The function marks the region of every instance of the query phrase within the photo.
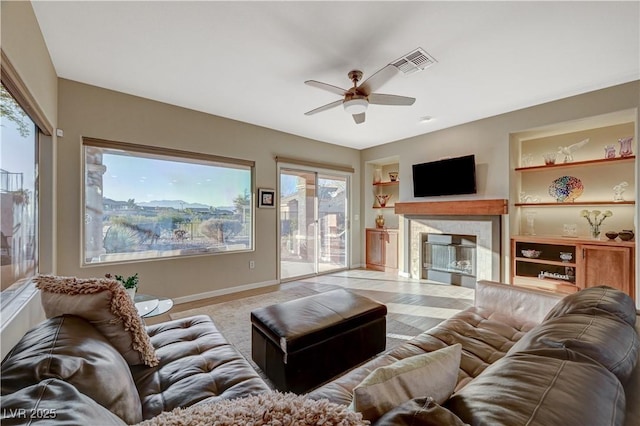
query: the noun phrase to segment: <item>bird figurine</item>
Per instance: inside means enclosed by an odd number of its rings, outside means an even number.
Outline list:
[[[573,161],[573,153],[580,148],[587,144],[591,140],[588,138],[581,141],[565,147],[559,146],[558,149],[559,149],[558,154],[564,155],[563,163],[568,163]]]

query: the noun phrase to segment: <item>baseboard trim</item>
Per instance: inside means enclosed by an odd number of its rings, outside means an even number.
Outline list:
[[[271,280],[267,281],[226,288],[217,290],[180,297],[174,298],[173,300],[175,304],[180,304],[215,297],[261,288],[280,284],[280,280]]]

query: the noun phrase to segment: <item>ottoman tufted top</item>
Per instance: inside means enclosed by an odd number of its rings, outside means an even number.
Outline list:
[[[352,330],[377,318],[384,317],[387,312],[386,306],[368,298],[343,289],[339,289],[310,296],[257,309],[251,312],[251,323],[260,330],[286,353],[291,353],[300,348],[304,348],[348,330]]]

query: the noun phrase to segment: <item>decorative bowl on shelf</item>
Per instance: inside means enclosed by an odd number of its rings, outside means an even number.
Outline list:
[[[554,180],[549,187],[548,191],[551,196],[556,199],[557,202],[572,202],[582,194],[584,190],[584,187],[580,179],[572,176],[563,176]]]
[[[527,258],[537,258],[540,256],[542,252],[540,250],[528,249],[524,249],[522,250],[521,251],[523,256]]]
[[[604,234],[611,240],[615,240],[618,236],[618,232],[612,231],[608,231]]]
[[[621,240],[624,241],[629,241],[633,239],[634,237],[634,232],[631,230],[621,230],[618,235]]]
[[[560,259],[564,262],[568,262],[572,260],[573,256],[574,255],[570,252],[560,252],[560,256],[559,254]]]
[[[397,181],[399,173],[397,172],[390,172],[388,173],[389,175],[390,181],[393,182]]]

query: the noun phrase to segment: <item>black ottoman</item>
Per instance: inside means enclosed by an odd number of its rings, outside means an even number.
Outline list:
[[[252,359],[263,371],[278,390],[285,392],[303,393],[383,351],[386,344],[386,306],[370,299],[345,290],[339,289],[257,309],[251,312],[252,332]]]

